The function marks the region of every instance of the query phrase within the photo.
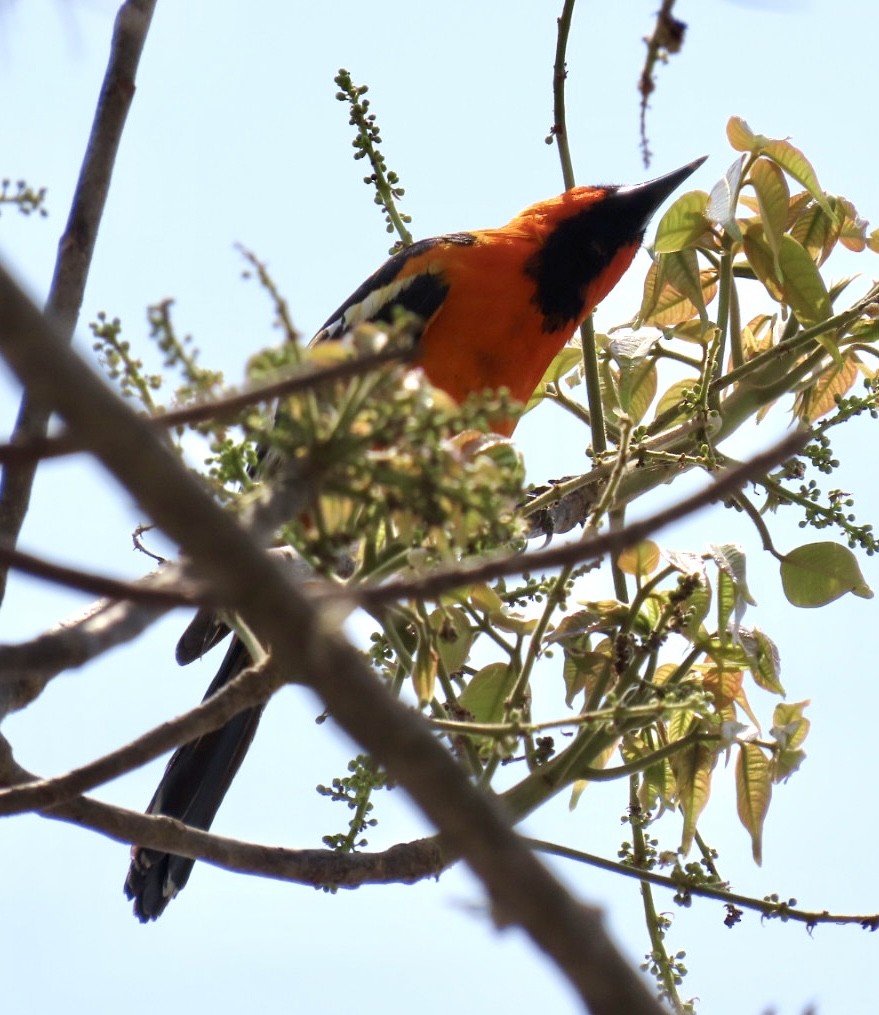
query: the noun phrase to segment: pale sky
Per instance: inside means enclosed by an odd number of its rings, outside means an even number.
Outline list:
[[[144,55],[84,305],[78,347],[89,350],[88,322],[101,310],[120,318],[132,341],[145,336],[145,306],[173,296],[178,326],[236,383],[250,353],[273,342],[270,307],[254,285],[241,280],[240,241],[266,261],[307,335],[385,258],[389,241],[350,145],[352,134],[332,80],[341,65],[369,87],[388,162],[401,178],[415,236],[503,224],[524,206],[562,190],[556,150],[543,142],[551,122],[551,76],[559,2],[510,0],[306,4],[160,1]],[[370,888],[332,895],[198,866],[187,888],[156,925],[139,926],[122,894],[126,848],[57,823],[30,816],[0,821],[0,970],[5,1012],[144,1013],[190,1010],[440,1014],[509,1007],[565,1014],[580,1010],[571,992],[518,933],[495,931],[478,885],[460,868],[415,887]],[[708,154],[691,185],[708,191],[736,156],[724,138],[726,120],[737,113],[763,134],[790,138],[810,157],[826,190],[853,199],[862,215],[879,225],[878,142],[872,121],[878,12],[871,0],[789,3],[680,2],[675,13],[690,24],[684,50],[659,72],[648,123],[654,162],[648,171],[640,163],[636,84],[656,0],[613,6],[580,1],[569,45],[568,117],[578,183],[638,182]],[[748,553],[751,590],[758,602],[747,618],[777,640],[789,701],[812,699],[808,760],[787,785],[776,788],[765,831],[763,868],[756,868],[735,810],[732,769],[719,772],[702,827],[735,891],[796,897],[804,908],[876,913],[871,721],[879,704],[870,643],[879,605],[850,597],[808,614],[783,604],[776,570],[747,522],[717,510],[660,538],[666,547],[699,549],[710,540],[741,541]],[[107,57],[114,3],[32,0],[0,9],[0,95],[3,111],[0,175],[48,187],[48,219],[0,216],[0,254],[40,300],[46,293]],[[699,899],[684,911],[659,889],[656,903],[675,917],[668,943],[689,953],[683,997],[698,996],[705,1015],[799,1014],[811,1003],[824,1015],[875,1011],[875,937],[855,928],[785,926],[748,913],[733,931],[723,927],[723,906]],[[21,765],[54,775],[112,748],[198,702],[214,671],[214,657],[179,671],[172,650],[186,617],[181,610],[155,627],[147,639],[55,682],[34,707],[3,725]],[[298,688],[273,701],[252,751],[214,827],[219,834],[309,848],[348,819],[313,790],[344,772],[352,747],[313,723],[321,705]],[[22,548],[112,574],[139,577],[149,564],[131,551],[130,533],[142,515],[99,470],[74,459],[41,467]],[[591,787],[574,813],[560,797],[527,825],[531,834],[615,858],[626,791],[607,784]],[[636,883],[565,862],[552,866],[585,899],[603,905],[616,939],[636,964],[649,948]],[[584,468],[582,438],[548,407],[528,418],[515,434],[536,481]],[[23,641],[84,606],[88,598],[15,577],[0,619],[0,640]],[[854,493],[860,522],[875,520],[876,470],[855,464],[877,424],[865,419],[833,444],[849,465],[832,483]],[[371,849],[430,832],[398,791],[381,804]],[[128,807],[144,807],[162,770],[160,761],[95,794]],[[643,256],[597,315],[600,329],[629,319],[637,307]],[[879,261],[869,254],[832,261],[829,275],[879,275]],[[788,422],[784,412],[741,439],[738,450],[766,445]],[[770,520],[782,550],[806,541],[792,516]],[[0,366],[0,424],[10,426],[19,396]],[[673,847],[677,830],[674,818],[661,824],[664,846]],[[862,559],[866,580],[879,589],[879,567]],[[755,690],[751,698],[769,716],[773,702]]]

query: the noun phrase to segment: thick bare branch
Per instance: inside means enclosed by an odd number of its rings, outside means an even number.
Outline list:
[[[104,602],[92,606],[87,613],[76,620],[43,634],[29,642],[17,645],[0,645],[0,718],[25,707],[38,697],[53,678],[66,671],[83,665],[112,648],[136,638],[150,625],[161,617],[169,607],[121,602]]]
[[[606,934],[599,911],[576,902],[513,831],[499,803],[480,792],[420,719],[386,691],[351,645],[338,632],[336,622],[307,599],[276,563],[264,555],[233,518],[221,511],[149,425],[135,416],[74,354],[4,272],[0,271],[0,351],[23,384],[40,400],[64,417],[73,434],[126,486],[153,520],[178,542],[203,576],[215,586],[218,598],[237,611],[271,652],[277,670],[314,688],[341,726],[384,766],[440,830],[450,851],[463,857],[485,885],[499,920],[521,924],[538,946],[550,956],[596,1015],[614,1015],[621,1011],[659,1015],[661,1009],[638,974],[629,967]]]
[[[364,884],[402,883],[409,884],[438,875],[448,864],[436,839],[430,838],[393,846],[385,851],[374,853],[343,854],[327,849],[288,849],[245,842],[205,832],[164,816],[147,815],[84,797],[77,797],[43,812],[41,816],[77,825],[87,830],[96,831],[124,844],[136,842],[143,846],[193,858],[233,872],[255,875],[314,886],[357,887]],[[8,742],[0,734],[0,785],[42,785],[40,780],[15,762]]]

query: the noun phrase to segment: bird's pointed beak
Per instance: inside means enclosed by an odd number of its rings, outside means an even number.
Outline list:
[[[661,177],[636,185],[619,187],[615,192],[615,196],[626,199],[626,204],[630,207],[635,207],[643,216],[642,221],[644,226],[663,202],[690,176],[706,161],[707,156],[703,156],[688,164]]]

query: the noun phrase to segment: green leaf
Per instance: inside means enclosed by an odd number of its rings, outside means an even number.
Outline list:
[[[737,116],[733,116],[728,119],[726,131],[730,144],[736,151],[749,152],[757,150],[766,140],[762,135],[755,135],[745,120]]]
[[[783,235],[778,256],[784,298],[803,323],[818,323],[830,316],[831,306],[826,287],[815,263],[804,248],[791,235]]]
[[[711,783],[711,774],[717,759],[717,753],[698,743],[673,754],[670,759],[677,785],[678,801],[684,816],[684,825],[682,833],[681,851],[684,855],[689,852],[694,838],[698,819],[704,809],[710,795]]]
[[[749,182],[753,185],[757,195],[765,237],[774,254],[778,255],[787,220],[790,194],[784,175],[776,164],[764,158],[760,158],[752,166],[749,175]]]
[[[785,139],[771,139],[759,134],[755,134],[744,120],[734,116],[727,122],[727,135],[731,145],[736,150],[766,156],[774,161],[789,175],[799,182],[825,210],[833,218],[833,212],[818,182],[814,169],[801,151]]]
[[[504,720],[505,704],[514,682],[515,674],[505,663],[493,663],[484,667],[475,674],[466,688],[459,697],[459,704],[471,714],[475,721],[483,723],[496,723]]]
[[[454,673],[461,669],[468,658],[475,635],[469,620],[462,609],[446,607],[435,609],[428,619],[432,630],[436,632],[435,647],[447,673]]]
[[[781,562],[780,571],[784,593],[790,604],[803,608],[813,608],[825,605],[850,592],[861,598],[870,599],[874,594],[864,579],[855,556],[848,548],[834,542],[824,541],[801,546],[787,554]]]
[[[752,852],[755,863],[762,865],[762,833],[764,821],[770,804],[772,783],[771,776],[771,763],[760,747],[750,743],[743,743],[740,748],[736,769],[737,809],[742,823],[750,835],[752,843]]]
[[[776,645],[768,635],[756,628],[750,629],[741,627],[738,632],[738,640],[746,658],[748,667],[756,683],[765,690],[783,696],[785,692],[780,680],[780,656]]]
[[[622,551],[617,558],[617,566],[625,573],[642,577],[647,577],[655,571],[660,559],[659,547],[652,541],[646,540]]]
[[[802,152],[788,141],[779,139],[767,141],[761,148],[761,153],[772,159],[787,173],[805,187],[809,193],[831,218],[835,217],[830,205],[820,186],[812,165]]]
[[[781,703],[776,706],[773,713],[773,725],[770,732],[783,750],[794,750],[800,748],[807,736],[811,726],[810,722],[803,714],[805,708],[811,703],[808,699],[797,703]]]
[[[658,226],[654,247],[656,253],[663,254],[680,251],[694,244],[711,226],[705,214],[709,196],[703,191],[690,191],[679,197],[663,216]]]

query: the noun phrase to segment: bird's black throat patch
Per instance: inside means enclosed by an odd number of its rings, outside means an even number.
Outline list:
[[[542,247],[526,263],[526,273],[536,283],[532,300],[543,317],[543,330],[548,333],[560,330],[582,316],[587,287],[608,268],[616,253],[624,247],[641,241],[646,226],[645,209],[608,187],[604,197],[585,209],[560,222],[547,238]]]

